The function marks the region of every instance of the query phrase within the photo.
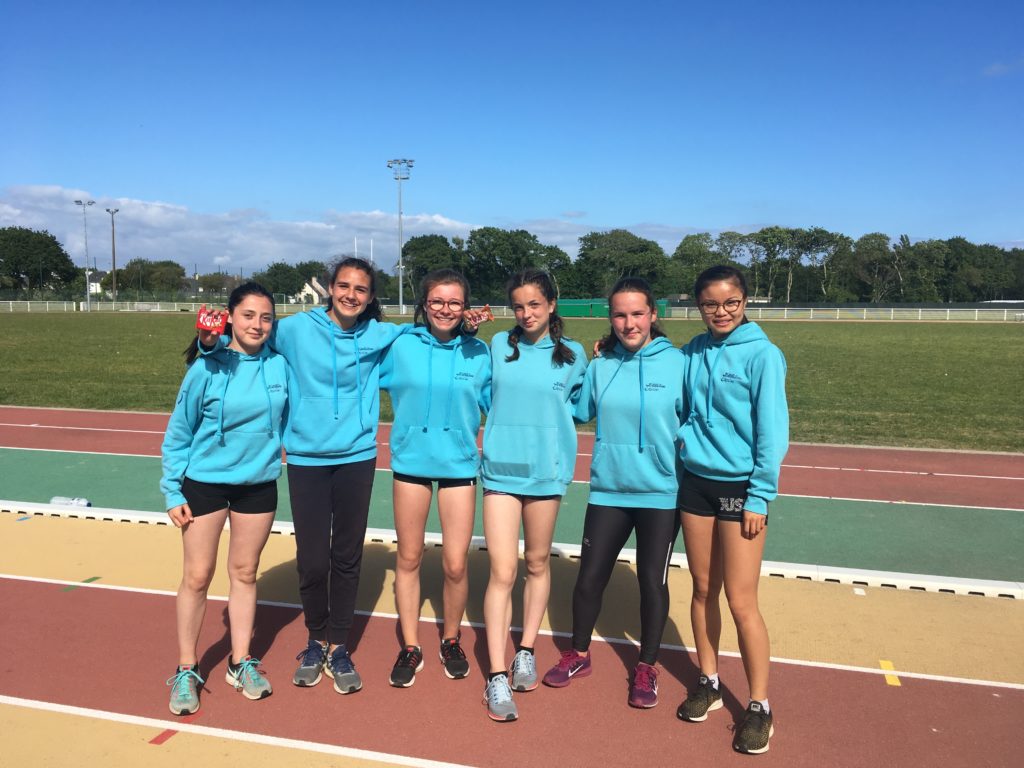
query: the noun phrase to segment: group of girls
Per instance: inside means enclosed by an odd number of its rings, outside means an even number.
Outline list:
[[[413,325],[383,324],[371,266],[358,259],[346,259],[333,271],[330,305],[272,324],[273,298],[253,283],[235,290],[229,302],[230,335],[200,334],[202,355],[186,375],[165,440],[164,489],[171,519],[182,528],[186,562],[178,600],[179,666],[171,684],[171,711],[181,715],[198,710],[201,684],[195,649],[220,532],[228,515],[232,525],[229,565],[232,651],[226,680],[251,699],[270,695],[271,687],[249,649],[255,606],[255,573],[277,501],[259,491],[280,472],[279,449],[286,448],[302,605],[309,636],[292,683],[312,687],[326,671],[339,694],[353,693],[363,685],[348,649],[375,463],[380,388],[390,392],[394,413],[390,444],[397,553],[395,591],[402,645],[388,681],[395,687],[410,687],[425,663],[419,637],[420,577],[426,522],[435,487],[442,533],[443,621],[438,654],[444,674],[456,680],[470,673],[460,634],[468,593],[467,564],[479,480],[483,486],[483,523],[491,570],[484,601],[488,664],[484,700],[491,719],[510,722],[519,716],[512,692],[532,691],[539,683],[534,647],[549,597],[551,543],[561,499],[573,477],[577,443],[575,424],[597,420],[579,571],[573,594],[571,646],[541,679],[556,689],[593,673],[589,644],[619,551],[635,533],[641,631],[639,660],[631,675],[628,703],[644,709],[658,704],[657,657],[669,607],[667,576],[674,540],[682,527],[693,584],[691,613],[700,669],[699,679],[677,711],[680,719],[698,723],[722,705],[717,666],[721,619],[718,599],[723,585],[737,628],[751,700],[732,743],[741,752],[766,752],[773,727],[767,696],[769,642],[756,597],[767,515],[788,439],[784,357],[744,315],[747,296],[743,275],[732,267],[715,267],[702,273],[693,291],[707,329],[679,351],[663,334],[650,286],[641,278],[621,278],[609,295],[610,328],[588,366],[583,347],[565,337],[552,278],[542,270],[526,269],[511,278],[507,294],[517,322],[512,331],[496,333],[489,349],[473,335],[481,316],[469,309],[469,286],[462,274],[440,269],[424,278]],[[509,664],[512,594],[518,570],[521,529],[526,569],[521,632]],[[482,412],[487,414],[482,461],[476,442]],[[259,362],[258,377],[243,363]],[[247,323],[252,304],[259,322]]]

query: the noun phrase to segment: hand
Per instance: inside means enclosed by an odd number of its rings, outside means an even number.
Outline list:
[[[753,539],[757,537],[766,526],[767,516],[744,509],[743,513],[742,528],[743,536],[748,539]]]
[[[194,519],[188,504],[184,504],[170,508],[167,513],[176,527],[181,528],[185,527]]]
[[[475,332],[482,323],[494,320],[494,316],[488,304],[479,309],[468,308],[464,311],[463,318],[463,323],[467,331],[471,333]]]
[[[600,348],[601,340],[599,339],[594,342],[592,353],[592,357],[601,357],[601,346]]]
[[[202,346],[207,349],[212,349],[217,343],[221,336],[220,330],[212,330],[202,329],[197,331],[199,341]]]

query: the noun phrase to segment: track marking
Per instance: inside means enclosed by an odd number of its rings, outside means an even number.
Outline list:
[[[18,427],[44,429],[61,430],[108,432],[130,434],[141,434],[164,435],[166,431],[121,429],[93,427],[82,427],[55,425],[27,424],[9,423],[0,423],[0,427]]]
[[[781,468],[827,471],[860,472],[931,477],[946,477],[976,479],[999,480],[1024,481],[1024,477],[1014,476],[994,476],[973,474],[920,471],[879,469],[850,467],[834,467],[803,465],[793,465],[783,464]]]
[[[158,746],[163,744],[180,731],[168,729],[163,731],[147,743]]]
[[[858,587],[854,587],[853,593],[857,596],[866,596],[866,591],[862,588]]]
[[[72,583],[68,586],[67,586],[61,591],[68,592],[77,589],[81,586],[88,585],[100,579],[100,576],[94,576],[86,579],[80,582],[76,583]]]
[[[124,724],[226,739],[234,741],[272,746],[394,765],[409,766],[416,768],[469,768],[455,763],[434,761],[425,759],[314,742],[170,721],[87,708],[0,695],[0,704],[107,721]]]
[[[1024,684],[893,670],[771,656],[770,660],[775,663],[804,667],[877,675],[897,675],[901,677],[939,682],[1000,688],[1024,691]],[[169,590],[160,590],[108,584],[85,584],[63,580],[0,573],[0,579],[47,584],[74,584],[82,587],[170,597],[174,597],[176,592]],[[593,639],[610,644],[631,646],[639,648],[639,643],[625,638],[611,638],[594,633]],[[358,615],[379,619],[397,620],[397,614],[388,612],[355,610]],[[301,610],[301,604],[279,601],[257,600],[258,605]],[[696,654],[696,647],[663,643],[660,647],[666,650]],[[571,633],[541,628],[539,634],[552,637],[571,638]],[[419,622],[438,625],[443,623],[443,618],[424,617]],[[464,620],[460,625],[483,630],[483,623]],[[722,650],[718,655],[733,658],[742,658],[739,652]],[[208,600],[225,603],[228,597],[209,594]],[[522,627],[510,627],[513,632],[520,632]]]
[[[25,516],[16,519],[16,522],[24,522],[32,519],[32,517],[30,516]]]
[[[880,660],[879,664],[884,673],[885,680],[888,685],[898,687],[902,686],[899,677],[895,674],[888,674],[895,672],[895,668],[892,662],[888,660]]]

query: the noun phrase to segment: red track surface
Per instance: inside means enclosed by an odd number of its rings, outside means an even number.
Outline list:
[[[793,445],[787,455],[779,484],[782,494],[998,508],[1021,508],[1020,498],[1024,489],[1024,455],[946,452],[816,445]],[[0,447],[120,453],[158,457],[167,414],[153,414],[9,407],[0,407]],[[587,480],[593,436],[585,433],[580,439],[575,479]],[[391,426],[382,424],[379,433],[381,444],[377,466],[388,468],[390,457],[387,446]]]
[[[189,723],[480,766],[619,765],[683,765],[697,757],[709,765],[750,763],[731,751],[732,726],[742,706],[726,688],[726,707],[700,726],[678,722],[674,711],[695,671],[688,655],[663,649],[659,707],[644,712],[626,706],[627,670],[636,662],[635,648],[594,643],[594,674],[562,690],[542,688],[517,697],[522,719],[514,724],[491,724],[482,707],[479,669],[485,650],[482,632],[465,629],[464,640],[476,670],[467,681],[447,681],[431,653],[413,689],[393,689],[385,682],[398,644],[393,620],[361,618],[353,656],[364,679],[364,691],[344,697],[335,694],[327,677],[313,690],[290,686],[294,651],[304,646],[306,635],[297,609],[261,606],[252,651],[262,658],[276,691],[267,701],[249,702],[223,682],[228,641],[218,617],[224,604],[212,602],[199,646],[207,649],[200,666],[208,675],[202,710]],[[1020,754],[1014,738],[1024,706],[1024,691],[903,678],[901,687],[890,686],[878,675],[778,664],[773,665],[773,706],[781,713],[771,751],[756,761],[761,766],[979,765],[1019,765]],[[169,720],[164,679],[172,670],[153,666],[153,660],[175,658],[173,598],[146,594],[0,579],[0,627],[5,647],[0,692],[9,696]],[[41,672],[40,642],[65,639],[59,678]],[[722,659],[723,685],[744,680],[738,659]],[[558,658],[551,638],[541,637],[537,649],[542,666]]]

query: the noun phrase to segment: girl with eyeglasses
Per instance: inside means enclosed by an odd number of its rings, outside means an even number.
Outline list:
[[[460,643],[460,628],[468,596],[467,562],[475,515],[476,479],[481,464],[476,440],[482,414],[491,406],[491,358],[486,344],[467,335],[469,286],[463,274],[448,268],[429,273],[422,281],[415,316],[416,327],[393,344],[382,364],[380,386],[391,394],[394,416],[390,441],[395,529],[398,541],[395,594],[403,645],[388,680],[394,687],[411,687],[424,664],[419,632],[421,598],[420,577],[426,523],[436,482],[438,512],[442,531],[443,587],[443,625],[439,653],[445,675],[453,680],[466,677],[470,667]]]
[[[700,670],[699,680],[676,712],[682,721],[701,722],[723,705],[718,673],[718,658],[721,624],[719,598],[723,585],[736,627],[751,700],[740,725],[734,732],[733,748],[746,754],[766,753],[773,730],[773,718],[768,701],[770,641],[758,604],[758,585],[767,529],[769,503],[776,498],[780,467],[788,447],[788,410],[785,389],[786,363],[781,351],[770,342],[760,327],[746,318],[747,287],[742,273],[732,266],[715,266],[699,274],[693,291],[707,330],[682,348],[686,367],[683,382],[686,419],[679,432],[682,470],[678,503],[693,590],[691,616]]]

